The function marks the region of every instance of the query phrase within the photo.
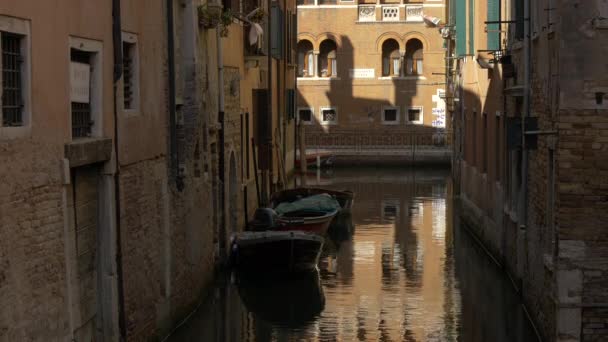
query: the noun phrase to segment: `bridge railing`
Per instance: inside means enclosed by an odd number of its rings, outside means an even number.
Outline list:
[[[355,130],[333,130],[329,132],[317,131],[305,131],[305,141],[307,149],[331,149],[378,150],[394,150],[410,148],[411,149],[450,149],[451,136],[449,132],[438,130],[431,132],[419,132],[412,130],[369,131]]]

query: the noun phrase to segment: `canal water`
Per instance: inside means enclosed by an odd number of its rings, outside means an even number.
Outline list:
[[[172,334],[168,341],[197,341],[216,342],[231,341],[463,341],[538,341],[510,282],[459,223],[454,211],[449,171],[421,169],[362,169],[338,169],[309,174],[306,179],[307,185],[354,191],[356,195],[351,217],[344,217],[331,229],[325,245],[318,272],[287,278],[264,274],[244,277],[237,274],[227,275],[219,280],[213,292],[194,314]]]

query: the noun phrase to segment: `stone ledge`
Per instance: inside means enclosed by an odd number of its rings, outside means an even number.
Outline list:
[[[65,145],[65,158],[69,160],[69,167],[76,167],[98,163],[107,161],[111,159],[112,151],[112,139],[108,138],[84,138],[75,140]]]

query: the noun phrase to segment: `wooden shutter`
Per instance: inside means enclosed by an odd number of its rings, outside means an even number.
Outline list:
[[[522,0],[515,0],[515,18],[517,22],[516,21],[515,28],[515,38],[520,40],[524,38],[524,1]]]
[[[456,12],[456,52],[457,56],[462,56],[466,55],[466,0],[455,0]]]
[[[279,59],[283,59],[284,47],[284,26],[283,13],[280,7],[274,2],[271,9],[271,26],[270,30],[271,36],[271,54],[273,58]]]
[[[469,55],[474,55],[475,53],[475,46],[474,42],[475,34],[475,0],[469,0],[469,7],[468,24],[469,46],[468,44],[469,50],[468,49]]]
[[[292,13],[291,17],[292,27],[292,35],[290,38],[292,42],[292,63],[296,63],[297,44],[297,33],[298,29],[297,22],[297,13]]]
[[[271,132],[271,114],[268,107],[268,89],[253,89],[253,101],[254,115],[256,124],[255,129],[255,138],[258,149],[258,160],[259,164],[258,167],[263,170],[268,170],[270,163],[271,149],[270,149],[272,141]]]
[[[498,24],[487,24],[487,50],[500,50],[500,31],[499,33],[500,25]],[[500,21],[500,0],[488,0],[487,5],[487,21]]]
[[[295,90],[293,89],[286,89],[286,111],[285,109],[287,119],[290,120],[294,118],[295,116]]]

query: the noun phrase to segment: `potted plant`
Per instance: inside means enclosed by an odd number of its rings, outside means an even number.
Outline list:
[[[207,29],[216,28],[220,30],[220,35],[225,38],[228,34],[228,26],[232,23],[233,15],[231,10],[222,10],[221,6],[217,4],[213,3],[207,3],[199,6],[198,9],[199,25]]]

